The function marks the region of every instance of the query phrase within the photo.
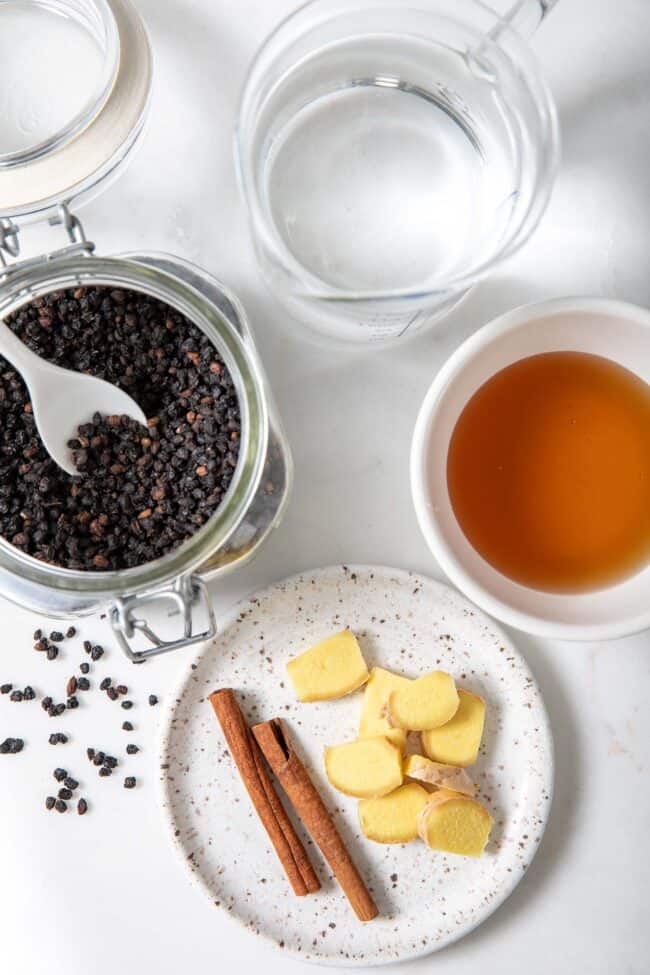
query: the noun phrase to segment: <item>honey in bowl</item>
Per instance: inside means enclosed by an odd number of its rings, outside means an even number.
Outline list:
[[[581,592],[617,584],[650,562],[650,386],[631,371],[602,356],[572,351],[559,351],[526,357],[499,371],[481,386],[464,407],[452,434],[447,459],[447,480],[450,499],[457,520],[467,539],[481,556],[504,575],[528,587],[555,592]]]

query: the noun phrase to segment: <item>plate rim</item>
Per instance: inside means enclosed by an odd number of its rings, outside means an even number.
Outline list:
[[[415,576],[438,590],[446,590],[471,607],[477,616],[484,619],[511,647],[537,692],[539,704],[540,731],[546,739],[548,756],[546,792],[548,796],[543,809],[544,816],[536,839],[530,842],[530,855],[523,870],[510,876],[491,900],[473,915],[472,920],[461,925],[453,935],[440,943],[432,943],[401,953],[399,958],[352,959],[339,956],[329,957],[308,954],[287,946],[281,948],[273,937],[264,931],[253,930],[237,914],[221,909],[219,914],[242,931],[254,936],[277,954],[310,964],[336,968],[366,968],[400,964],[436,953],[466,937],[489,919],[514,891],[528,872],[543,840],[554,800],[555,774],[555,746],[550,719],[539,684],[526,659],[497,621],[457,589],[422,572],[385,565],[345,562],[301,570],[247,593],[230,606],[217,621],[218,633],[209,644],[203,644],[184,660],[180,673],[167,694],[157,736],[157,762],[156,799],[170,847],[187,880],[215,907],[214,899],[200,873],[189,868],[183,850],[174,835],[175,823],[167,796],[167,776],[163,764],[171,732],[171,724],[175,709],[192,672],[192,665],[214,647],[253,599],[260,601],[281,587],[286,587],[307,577],[328,576],[342,573],[386,573],[406,579]]]

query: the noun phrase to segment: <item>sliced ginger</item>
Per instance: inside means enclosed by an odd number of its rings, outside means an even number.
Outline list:
[[[427,756],[434,761],[451,765],[465,767],[472,764],[476,761],[483,732],[485,713],[485,704],[482,698],[465,690],[459,690],[459,706],[453,718],[443,726],[422,732],[422,744]]]
[[[412,782],[403,785],[381,798],[366,799],[359,802],[359,818],[362,831],[367,838],[377,842],[386,844],[410,842],[418,837],[418,817],[430,798],[430,794],[419,784]]]
[[[418,819],[419,834],[425,843],[432,849],[466,856],[477,857],[483,853],[493,824],[492,816],[477,800],[446,790],[441,790],[431,795],[427,804],[420,813]]]
[[[364,692],[359,731],[359,737],[364,738],[382,735],[388,737],[403,750],[406,742],[406,732],[400,728],[391,728],[387,715],[388,700],[391,692],[410,683],[408,679],[383,668],[375,667],[371,670]]]
[[[304,703],[337,698],[352,692],[364,684],[368,678],[368,669],[355,636],[350,630],[344,630],[331,636],[289,661],[286,669],[299,700]]]
[[[325,767],[327,776],[331,784],[340,791],[348,795],[364,799],[384,796],[401,785],[403,780],[402,757],[400,748],[383,735],[371,738],[362,739],[327,748],[325,752]]]
[[[483,853],[493,822],[490,812],[474,798],[476,788],[464,769],[476,760],[482,737],[485,715],[484,700],[471,692],[456,689],[452,676],[442,671],[433,671],[413,681],[383,668],[375,667],[369,672],[354,634],[347,629],[328,638],[288,662],[287,673],[301,702],[328,700],[346,695],[365,684],[358,740],[325,749],[325,768],[329,782],[341,792],[359,799],[359,818],[362,831],[368,839],[385,844],[402,844],[420,837],[431,849],[478,858]],[[420,732],[425,755],[413,754],[403,758],[408,731]]]
[[[472,797],[475,793],[475,787],[472,781],[463,768],[438,763],[420,755],[413,754],[406,758],[404,764],[404,772],[405,776],[425,783],[429,785],[463,794]]]
[[[388,702],[389,720],[392,726],[412,731],[422,731],[438,727],[445,724],[454,716],[459,705],[459,698],[452,676],[442,671],[433,671],[391,691]]]

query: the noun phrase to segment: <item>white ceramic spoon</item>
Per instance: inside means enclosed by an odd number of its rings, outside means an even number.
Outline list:
[[[36,427],[46,449],[54,461],[68,474],[75,475],[79,473],[73,462],[72,452],[66,443],[75,436],[79,425],[90,422],[95,411],[103,415],[125,414],[146,426],[146,417],[134,400],[119,388],[101,379],[59,367],[43,359],[30,350],[6,325],[0,322],[0,352],[20,373],[29,391]]]

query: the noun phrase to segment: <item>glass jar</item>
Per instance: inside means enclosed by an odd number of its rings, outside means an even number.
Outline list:
[[[210,638],[217,630],[205,584],[250,559],[282,517],[293,475],[289,449],[242,306],[226,287],[203,270],[179,258],[164,254],[129,254],[100,257],[70,209],[107,178],[128,155],[141,131],[148,103],[151,77],[151,54],[144,29],[129,0],[109,0],[105,7],[114,14],[119,36],[119,68],[104,106],[73,140],[49,138],[50,147],[0,170],[0,319],[44,294],[63,289],[94,285],[133,289],[172,305],[205,333],[229,369],[237,392],[241,414],[240,451],[232,482],[220,507],[190,539],[161,558],[127,570],[104,572],[76,571],[41,562],[0,538],[0,596],[51,617],[74,617],[106,609],[121,647],[137,663],[152,655]],[[68,236],[68,245],[48,254],[20,260],[20,233],[23,223],[39,217],[63,226]],[[171,602],[183,620],[179,637],[170,641],[161,639],[142,616],[147,603]],[[30,194],[25,172],[36,171]],[[207,616],[207,625],[197,630],[196,619]],[[135,649],[131,641],[139,634],[140,646]],[[116,110],[123,121],[115,126]],[[13,191],[13,204],[6,202]]]

